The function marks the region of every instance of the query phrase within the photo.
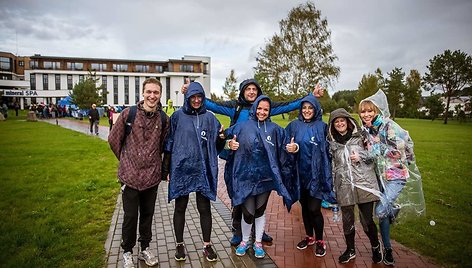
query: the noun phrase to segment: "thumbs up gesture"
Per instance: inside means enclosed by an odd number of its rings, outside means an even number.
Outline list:
[[[313,94],[316,98],[320,98],[323,97],[324,93],[324,90],[318,82],[315,86],[314,91],[313,89]]]
[[[190,83],[190,79],[188,78],[185,79],[185,84],[183,84],[181,88],[181,92],[182,94],[186,94],[186,93],[188,89],[188,87]]]
[[[236,136],[235,134],[231,140],[229,140],[229,148],[234,151],[238,149],[239,147],[239,142],[236,141]]]
[[[290,153],[294,153],[298,152],[299,147],[297,143],[294,142],[294,137],[292,137],[290,143],[289,142],[286,146],[286,150]]]
[[[354,150],[352,150],[351,153],[350,157],[351,161],[355,163],[359,162],[360,158],[359,153]]]
[[[218,133],[219,138],[223,140],[226,138],[225,135],[224,131],[224,127],[222,124],[221,127]]]

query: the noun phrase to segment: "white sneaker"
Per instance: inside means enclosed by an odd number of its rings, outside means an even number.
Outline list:
[[[124,253],[123,254],[123,267],[126,268],[133,268],[135,267],[133,261],[132,253],[130,252],[126,252]]]
[[[144,249],[146,250],[142,250],[138,256],[139,259],[145,261],[146,265],[150,266],[154,266],[158,264],[158,260],[157,257],[154,256],[149,249],[149,248]]]

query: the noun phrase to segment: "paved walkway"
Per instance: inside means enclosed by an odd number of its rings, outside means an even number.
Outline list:
[[[330,210],[323,209],[325,224],[324,234],[328,248],[326,256],[322,258],[315,257],[312,248],[301,251],[296,249],[296,245],[304,236],[304,231],[299,203],[295,204],[289,214],[284,206],[281,199],[276,193],[272,193],[267,209],[267,218],[266,231],[274,237],[274,244],[265,246],[268,256],[262,260],[255,259],[251,250],[245,257],[237,257],[228,241],[231,235],[230,227],[230,201],[227,195],[223,178],[224,161],[220,160],[219,164],[220,168],[217,201],[212,203],[213,223],[212,241],[219,257],[217,263],[209,263],[201,255],[202,243],[200,223],[194,195],[191,195],[187,211],[184,239],[188,255],[187,261],[181,263],[174,260],[175,244],[175,239],[172,222],[174,202],[167,203],[167,183],[163,182],[159,187],[153,226],[153,240],[150,245],[159,259],[160,267],[309,267],[387,267],[382,264],[372,264],[370,244],[359,223],[356,226],[356,259],[347,264],[341,265],[337,260],[339,256],[345,249],[345,244],[342,232],[342,222],[332,222],[332,214]],[[107,267],[122,267],[120,246],[122,214],[121,203],[121,196],[119,195],[105,246],[107,262]],[[431,261],[396,242],[392,241],[396,263],[395,267],[439,267]],[[71,129],[88,134],[88,124],[72,120],[59,119],[58,124],[63,127]],[[100,126],[100,138],[106,140],[109,128]],[[134,257],[138,267],[147,267],[144,263],[137,260],[138,249],[134,248]],[[51,124],[56,124],[55,120],[48,120]]]

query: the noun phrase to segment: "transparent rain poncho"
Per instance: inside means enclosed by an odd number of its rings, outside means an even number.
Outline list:
[[[382,191],[379,196],[380,200],[377,205],[375,213],[380,219],[388,217],[393,220],[400,220],[408,217],[425,215],[425,204],[422,186],[421,176],[417,166],[413,149],[413,143],[407,131],[401,128],[397,123],[390,119],[387,97],[383,91],[379,90],[373,95],[360,102],[370,101],[379,109],[381,113],[371,127],[363,126],[368,132],[368,149],[376,158],[376,167],[379,178]]]

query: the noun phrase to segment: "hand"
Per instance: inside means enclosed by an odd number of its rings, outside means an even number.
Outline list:
[[[318,82],[315,86],[314,91],[313,89],[313,94],[316,98],[320,98],[323,97],[324,93],[324,90]]]
[[[188,89],[188,87],[190,83],[190,79],[188,78],[185,79],[185,84],[182,85],[181,92],[182,94],[186,94],[186,93]]]
[[[234,135],[234,137],[229,141],[229,145],[230,149],[234,151],[238,149],[239,147],[239,142],[236,141],[236,135]]]
[[[294,142],[294,137],[292,137],[290,143],[286,145],[286,150],[290,153],[294,153],[296,152],[298,148],[298,144]]]
[[[224,127],[222,124],[221,127],[218,133],[219,138],[221,139],[225,139],[226,137],[224,133]]]
[[[352,151],[352,154],[350,156],[351,162],[352,160],[355,164],[356,163],[360,161],[360,157],[358,153],[359,152]]]

